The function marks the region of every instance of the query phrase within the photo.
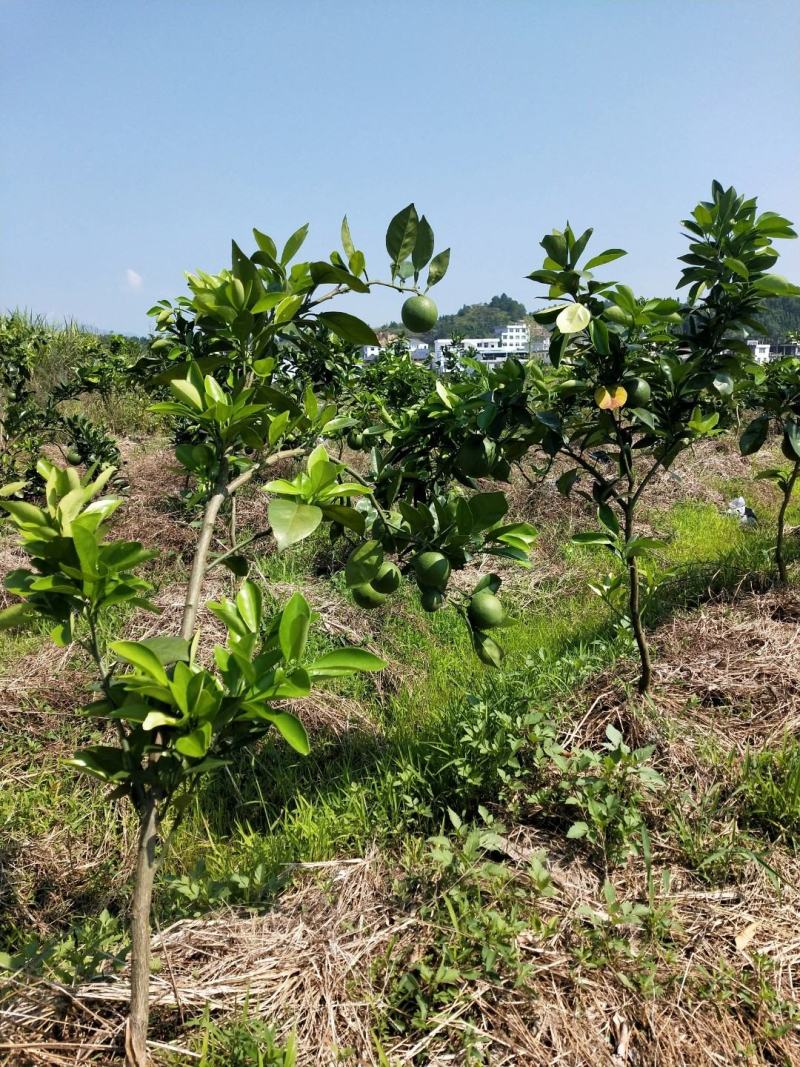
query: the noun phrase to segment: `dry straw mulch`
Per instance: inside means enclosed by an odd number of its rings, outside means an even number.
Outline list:
[[[800,883],[795,858],[776,848],[769,859],[783,879],[777,892],[763,867],[752,861],[737,880],[710,890],[682,866],[664,836],[654,832],[654,885],[669,872],[669,889],[656,889],[656,901],[670,911],[670,934],[658,949],[638,930],[625,926],[619,933],[630,949],[604,966],[578,962],[577,951],[589,928],[578,909],[606,915],[602,873],[580,858],[559,835],[520,826],[506,837],[504,859],[530,901],[536,898],[526,872],[533,851],[545,848],[556,894],[535,899],[540,918],[554,922],[546,936],[528,928],[517,941],[530,971],[522,985],[465,980],[453,1005],[432,1018],[425,1033],[382,1039],[390,1064],[453,1065],[454,1036],[469,1034],[485,1042],[487,1063],[501,1067],[719,1067],[800,1063],[800,1031],[787,1020],[784,1003],[796,1003],[800,958]],[[388,1005],[387,963],[418,960],[442,935],[394,891],[397,872],[388,858],[373,854],[358,859],[302,865],[272,911],[262,915],[228,912],[179,921],[155,937],[154,951],[162,965],[151,981],[154,1005],[153,1054],[157,1060],[184,1046],[179,1024],[209,1006],[219,1019],[235,1017],[244,1007],[298,1037],[299,1065],[334,1065],[340,1049],[354,1049],[353,1063],[379,1064],[373,1035]],[[800,711],[800,659],[797,655],[799,603],[796,593],[776,593],[708,604],[667,624],[657,635],[658,665],[655,699],[648,706],[627,700],[618,682],[610,678],[582,696],[592,713],[575,718],[575,742],[597,741],[608,721],[620,721],[636,742],[655,741],[662,768],[703,790],[699,741],[711,737],[726,751],[779,742],[786,730],[797,730]],[[0,1064],[116,1064],[128,986],[125,971],[66,991],[45,983],[7,987],[0,1009]],[[619,900],[646,901],[645,872],[632,865],[612,873]],[[648,993],[628,978],[648,960],[659,993]],[[764,999],[755,994],[763,978],[778,998],[768,1021]]]
[[[800,1033],[792,1032],[768,1040],[769,1061],[743,1055],[753,1035],[753,1020],[736,1000],[722,1006],[697,983],[727,967],[733,989],[750,987],[750,977],[768,965],[775,986],[785,998],[793,998],[800,953],[800,892],[788,885],[777,900],[755,865],[741,885],[714,891],[702,890],[676,868],[670,893],[675,961],[654,967],[665,988],[657,998],[625,986],[627,962],[604,968],[578,967],[572,953],[578,907],[603,914],[600,879],[572,858],[551,864],[558,895],[540,901],[542,917],[556,917],[557,933],[543,938],[529,931],[520,937],[521,956],[531,969],[522,986],[465,981],[452,1007],[431,1018],[429,1030],[412,1038],[385,1038],[382,1044],[392,1064],[453,1064],[452,1039],[457,1031],[484,1039],[488,1062],[497,1067],[546,1067],[557,1063],[577,1067],[708,1067],[765,1062],[800,1063]],[[380,1065],[373,1036],[385,1004],[382,982],[386,956],[413,961],[434,942],[438,932],[411,910],[398,910],[391,891],[393,872],[375,855],[359,860],[309,866],[272,912],[262,915],[227,913],[177,922],[154,938],[154,951],[162,967],[152,978],[154,1056],[183,1048],[176,1030],[180,1020],[198,1015],[206,1006],[222,1017],[243,1009],[297,1033],[300,1066],[340,1064],[338,1049],[354,1049],[354,1063]],[[128,992],[127,974],[66,991],[47,984],[9,990],[0,1017],[6,1037],[0,1043],[0,1064],[116,1064]],[[518,864],[523,885],[525,857],[543,841],[521,832],[508,841],[507,859]],[[644,884],[623,872],[617,880],[620,897],[644,899]],[[634,956],[653,951],[633,935]]]

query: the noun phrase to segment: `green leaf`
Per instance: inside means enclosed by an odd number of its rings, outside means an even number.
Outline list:
[[[379,341],[371,327],[355,316],[342,312],[322,312],[317,315],[318,320],[328,327],[331,331],[344,340],[357,345],[378,345]]]
[[[386,662],[365,649],[354,647],[340,649],[327,653],[306,668],[309,675],[316,680],[347,675],[356,672],[367,672],[383,670],[386,666]]]
[[[585,837],[589,830],[588,824],[582,821],[577,821],[567,830],[566,837],[569,839],[577,839]]]
[[[723,262],[726,267],[732,272],[736,274],[745,280],[749,280],[749,271],[745,264],[740,260],[734,257],[726,257]]]
[[[440,282],[445,275],[449,266],[450,254],[449,248],[437,254],[431,261],[428,273],[427,282],[427,289]]]
[[[272,721],[282,736],[293,749],[303,755],[308,755],[310,751],[309,739],[305,729],[299,719],[287,712],[277,712],[272,717]]]
[[[784,432],[786,441],[797,458],[800,459],[800,424],[793,419],[787,419],[784,423]]]
[[[158,636],[139,641],[138,644],[147,648],[155,655],[160,663],[165,666],[178,662],[189,662],[189,642],[179,637],[165,636]]]
[[[300,661],[306,646],[311,617],[310,607],[304,597],[299,592],[295,592],[282,611],[279,627],[279,642],[284,658],[287,662]]]
[[[646,409],[640,408],[639,407],[630,409],[629,414],[648,428],[652,430],[656,430],[656,424],[655,417],[651,412]]]
[[[572,543],[582,545],[598,545],[609,546],[613,545],[613,541],[608,535],[601,532],[587,532],[573,535],[571,539]]]
[[[616,249],[609,249],[595,256],[586,262],[582,269],[588,271],[627,255],[626,250]]]
[[[210,722],[204,722],[196,729],[190,733],[177,738],[174,747],[181,754],[191,758],[201,758],[205,756],[210,746],[212,734],[212,726]]]
[[[393,265],[398,265],[411,255],[416,243],[418,226],[418,217],[415,205],[411,203],[395,215],[390,222],[386,234],[386,248]]]
[[[275,243],[272,238],[253,227],[253,235],[260,250],[267,253],[273,260],[277,260],[277,248]]]
[[[236,606],[240,616],[251,633],[258,633],[261,621],[263,604],[261,588],[252,581],[248,580],[243,582],[236,598]]]
[[[648,555],[653,551],[664,547],[665,543],[662,539],[644,536],[632,538],[625,548],[625,556],[630,559],[639,556]]]
[[[178,716],[161,711],[156,710],[148,713],[141,722],[142,729],[148,732],[155,730],[162,726],[174,726],[178,724],[179,720]]]
[[[563,496],[568,497],[572,489],[580,476],[580,468],[574,468],[565,472],[556,480],[556,486],[559,493]]]
[[[366,522],[365,515],[361,512],[350,506],[338,504],[323,504],[322,509],[325,520],[332,523],[337,523],[361,536],[364,534]]]
[[[369,540],[358,546],[352,551],[346,563],[345,570],[345,577],[348,588],[368,583],[376,576],[384,560],[384,553],[383,549],[377,540]]]
[[[793,296],[800,295],[800,287],[790,283],[788,279],[780,275],[774,274],[768,274],[756,279],[752,283],[756,289],[766,294],[773,296]]]
[[[620,525],[617,516],[611,507],[607,503],[599,504],[598,511],[598,517],[601,524],[615,536],[619,536],[620,532]]]
[[[562,334],[570,334],[579,332],[586,328],[590,322],[592,317],[590,311],[583,304],[573,303],[562,309],[556,319],[556,326]]]
[[[495,524],[507,513],[508,503],[505,494],[501,491],[488,493],[479,493],[469,498],[468,503],[470,513],[473,519],[473,530],[484,530]]]
[[[422,269],[428,262],[433,254],[434,248],[434,236],[433,231],[424,214],[419,220],[416,239],[412,253],[412,261],[414,268],[418,271]]]
[[[25,603],[18,603],[12,605],[4,610],[0,611],[0,630],[15,628],[21,628],[31,624],[37,615],[36,609],[32,605]]]
[[[65,761],[70,765],[104,781],[125,781],[130,776],[125,766],[125,757],[122,750],[114,747],[97,745],[77,752],[74,758]]]
[[[169,387],[178,398],[181,401],[193,409],[199,412],[203,410],[203,403],[200,393],[190,381],[182,379],[172,379],[169,383]]]
[[[757,453],[765,443],[768,435],[769,425],[769,417],[766,415],[761,415],[752,420],[740,437],[740,450],[743,455],[751,455]]]
[[[358,293],[369,293],[369,286],[358,278],[347,271],[324,261],[318,261],[308,264],[313,281],[317,284],[324,284],[343,285]]]
[[[137,667],[160,684],[167,685],[168,681],[164,668],[154,651],[141,642],[125,641],[110,642],[109,647],[119,658]]]
[[[346,214],[342,220],[341,229],[341,236],[342,246],[349,260],[352,258],[356,251],[352,238]]]
[[[306,538],[316,530],[323,518],[322,510],[314,505],[308,505],[285,499],[274,499],[269,502],[268,517],[279,551]]]
[[[305,241],[309,228],[309,224],[305,224],[299,228],[290,236],[285,245],[280,260],[281,265],[285,266],[296,254]]]
[[[0,498],[10,497],[23,490],[27,484],[25,481],[16,481],[0,487]]]

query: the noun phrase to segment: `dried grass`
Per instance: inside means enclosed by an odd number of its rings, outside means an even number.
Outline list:
[[[558,894],[537,901],[541,917],[557,921],[554,935],[521,934],[518,944],[529,974],[522,986],[466,980],[453,1004],[432,1019],[423,1035],[382,1040],[391,1064],[453,1064],[453,1040],[459,1031],[485,1042],[492,1066],[547,1067],[552,1064],[618,1067],[705,1067],[763,1062],[800,1063],[800,1033],[794,1030],[764,1040],[767,1060],[744,1055],[755,1028],[746,1000],[735,995],[753,985],[753,976],[767,968],[778,994],[792,1001],[800,957],[800,892],[787,883],[778,898],[755,864],[739,885],[713,891],[698,888],[685,871],[671,867],[672,940],[667,954],[629,928],[634,952],[606,969],[576,964],[574,949],[581,925],[578,908],[604,913],[598,875],[564,853],[562,844],[521,829],[509,838],[507,853],[524,887],[526,861],[533,848],[552,845],[551,867]],[[220,1018],[238,1015],[246,1003],[250,1014],[274,1022],[283,1033],[297,1032],[300,1067],[341,1063],[338,1050],[351,1048],[359,1065],[380,1063],[372,1037],[386,1008],[388,991],[382,981],[387,961],[418,959],[439,933],[412,909],[399,907],[391,889],[394,872],[375,854],[359,860],[307,865],[273,911],[261,916],[232,912],[177,922],[154,938],[154,952],[163,965],[151,980],[154,1056],[165,1041],[175,1048],[178,1020],[198,1015],[206,1006]],[[5,1035],[0,1050],[15,1048],[17,1064],[115,1063],[128,995],[126,972],[64,991],[48,983],[8,989],[0,1013]],[[654,998],[624,980],[637,969],[639,956],[651,957],[662,994]],[[620,899],[647,899],[642,871],[621,873],[615,880]],[[727,971],[731,1002],[722,1005],[704,993],[704,983],[723,968]]]

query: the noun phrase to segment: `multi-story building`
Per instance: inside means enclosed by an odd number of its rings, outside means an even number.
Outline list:
[[[512,323],[502,327],[496,327],[492,337],[474,338],[464,338],[458,344],[459,351],[472,353],[490,368],[496,367],[510,356],[528,356],[531,351],[531,340],[529,327],[524,323]],[[442,338],[434,342],[434,367],[439,370],[443,369],[454,343],[451,338]]]
[[[748,346],[751,350],[754,361],[759,364],[767,364],[773,356],[771,352],[771,347],[769,343],[753,340],[747,340]]]
[[[405,343],[412,358],[416,360],[422,361],[428,358],[430,354],[430,347],[427,343],[408,338],[405,338]],[[376,360],[382,351],[383,346],[366,345],[362,347],[362,354],[365,362],[372,362]],[[387,347],[397,337],[393,337],[387,341]]]

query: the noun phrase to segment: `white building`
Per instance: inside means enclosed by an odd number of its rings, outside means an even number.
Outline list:
[[[765,364],[769,362],[771,358],[771,348],[769,343],[752,340],[748,340],[747,343],[751,351],[754,361],[759,364]]]
[[[413,359],[421,361],[427,359],[430,354],[430,347],[427,343],[408,338],[404,340],[410,354]],[[378,358],[384,346],[366,345],[362,347],[362,355],[365,362],[373,362]]]
[[[480,338],[465,338],[459,342],[459,352],[474,352],[475,356],[492,370],[511,356],[528,356],[531,350],[530,328],[524,323],[512,323],[502,327],[495,328],[493,336]],[[434,366],[440,370],[444,368],[449,353],[453,346],[452,339],[444,338],[435,341]]]

